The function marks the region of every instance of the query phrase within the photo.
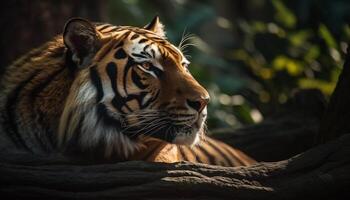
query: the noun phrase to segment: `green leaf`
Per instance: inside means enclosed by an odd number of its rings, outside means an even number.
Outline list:
[[[297,20],[293,12],[284,5],[281,0],[272,0],[272,3],[274,7],[276,10],[275,19],[282,24],[288,28],[294,28],[296,24]]]
[[[329,30],[324,24],[320,24],[319,29],[318,31],[321,38],[325,40],[326,43],[329,48],[333,48],[337,49],[337,45],[336,41]]]
[[[305,45],[305,44],[309,38],[313,36],[312,32],[309,30],[300,30],[302,31],[298,31],[295,33],[290,34],[289,37],[288,37],[292,45],[297,46],[297,47]]]

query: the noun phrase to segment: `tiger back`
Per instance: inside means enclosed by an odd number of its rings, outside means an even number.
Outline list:
[[[20,148],[38,154],[58,152],[68,156],[78,156],[83,155],[88,158],[106,160],[143,160],[161,162],[177,162],[183,160],[228,166],[247,165],[254,162],[251,158],[221,142],[210,138],[205,139],[204,126],[207,115],[206,107],[209,101],[209,94],[193,77],[188,70],[189,62],[179,49],[166,40],[164,29],[157,16],[149,24],[142,28],[126,26],[115,26],[108,24],[93,24],[86,20],[77,18],[68,21],[64,29],[64,33],[19,59],[6,69],[0,84],[0,113],[1,132],[5,133]]]

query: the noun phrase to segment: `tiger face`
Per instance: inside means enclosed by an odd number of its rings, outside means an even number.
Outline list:
[[[203,128],[207,113],[206,109],[209,99],[209,94],[194,78],[188,70],[189,62],[179,49],[166,40],[162,25],[157,17],[144,28],[117,26],[106,24],[95,26],[84,19],[73,19],[67,23],[64,33],[64,42],[70,53],[68,54],[79,69],[67,99],[65,108],[60,121],[59,142],[64,143],[74,137],[75,132],[79,129],[80,135],[78,144],[86,148],[97,146],[103,143],[106,149],[106,155],[110,155],[115,151],[131,152],[144,137],[154,137],[172,143],[190,145],[197,143],[203,132]]]

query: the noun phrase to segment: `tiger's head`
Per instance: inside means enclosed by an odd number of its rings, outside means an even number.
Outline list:
[[[93,24],[83,19],[73,19],[67,22],[63,35],[63,40],[67,50],[66,56],[76,65],[75,79],[68,95],[60,120],[58,141],[60,146],[64,146],[74,141],[80,148],[87,149],[103,146],[106,157],[115,153],[127,157],[132,154],[145,137],[153,137],[171,143],[189,145],[197,144],[203,132],[203,128],[207,113],[206,109],[209,99],[209,94],[195,79],[187,69],[190,63],[179,49],[166,40],[165,33],[159,19],[155,17],[152,22],[142,28],[126,26],[115,26],[108,24]]]

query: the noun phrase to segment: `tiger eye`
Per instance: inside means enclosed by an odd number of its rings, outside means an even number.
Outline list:
[[[142,63],[142,67],[147,70],[150,70],[151,66],[152,66],[151,63],[147,62],[143,62],[145,63]]]

